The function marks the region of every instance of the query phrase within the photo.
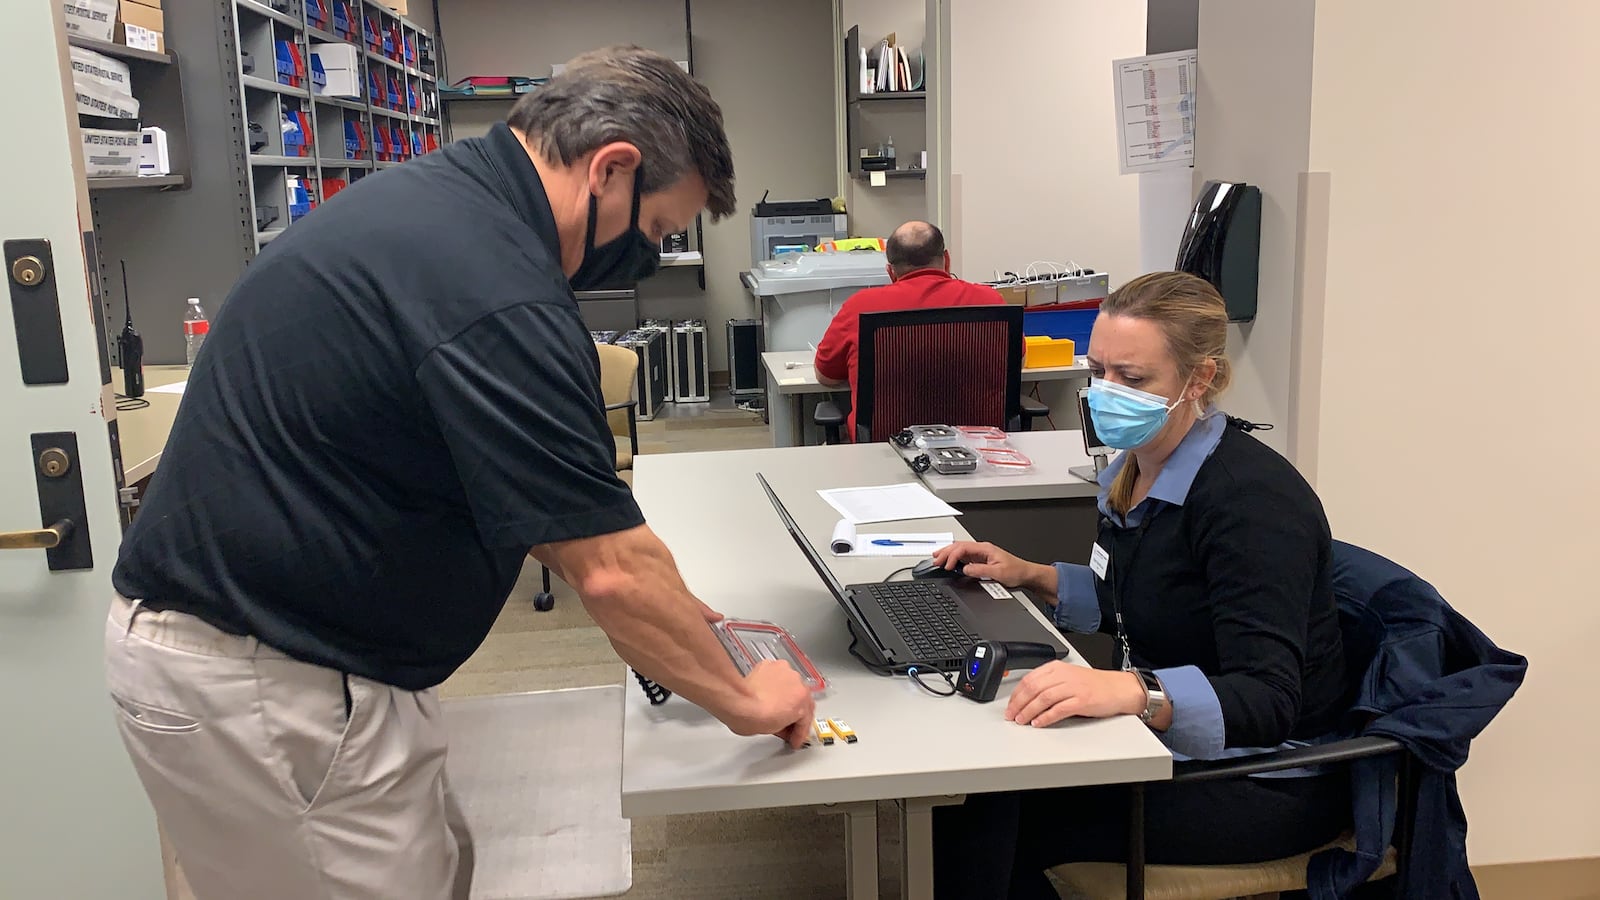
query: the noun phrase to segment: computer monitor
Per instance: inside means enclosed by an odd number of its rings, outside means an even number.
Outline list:
[[[1093,460],[1093,465],[1069,467],[1069,473],[1091,483],[1098,482],[1099,473],[1105,468],[1109,456],[1114,452],[1112,448],[1105,446],[1094,430],[1092,415],[1088,400],[1089,390],[1086,386],[1078,391],[1078,406],[1085,451]]]
[[[1113,452],[1112,448],[1105,446],[1095,433],[1090,406],[1088,401],[1089,389],[1085,387],[1078,390],[1078,403],[1085,451],[1091,456],[1109,455]]]

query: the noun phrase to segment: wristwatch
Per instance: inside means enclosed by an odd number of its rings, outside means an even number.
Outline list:
[[[1145,689],[1146,697],[1146,703],[1144,711],[1140,715],[1141,721],[1148,725],[1153,722],[1156,717],[1168,704],[1167,694],[1161,681],[1152,670],[1145,668],[1134,669]]]

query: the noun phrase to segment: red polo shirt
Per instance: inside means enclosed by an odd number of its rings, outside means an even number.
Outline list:
[[[1000,294],[993,288],[963,281],[940,269],[929,268],[913,271],[892,284],[864,289],[851,296],[836,313],[816,351],[815,368],[820,377],[834,381],[848,381],[852,396],[852,409],[849,416],[846,440],[853,441],[856,433],[856,393],[858,374],[859,318],[864,313],[962,306],[998,305],[1004,302]]]

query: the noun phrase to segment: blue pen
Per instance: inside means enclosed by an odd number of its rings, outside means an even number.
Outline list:
[[[932,540],[907,540],[883,539],[876,539],[871,542],[877,546],[902,546],[916,544],[942,544],[947,542]]]

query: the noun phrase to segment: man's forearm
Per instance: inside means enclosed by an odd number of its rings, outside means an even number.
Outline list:
[[[711,630],[702,605],[683,584],[669,551],[646,525],[625,532],[570,544],[549,545],[544,549],[568,571],[586,609],[608,637],[621,658],[639,672],[726,721],[741,716],[749,697],[743,678]]]

